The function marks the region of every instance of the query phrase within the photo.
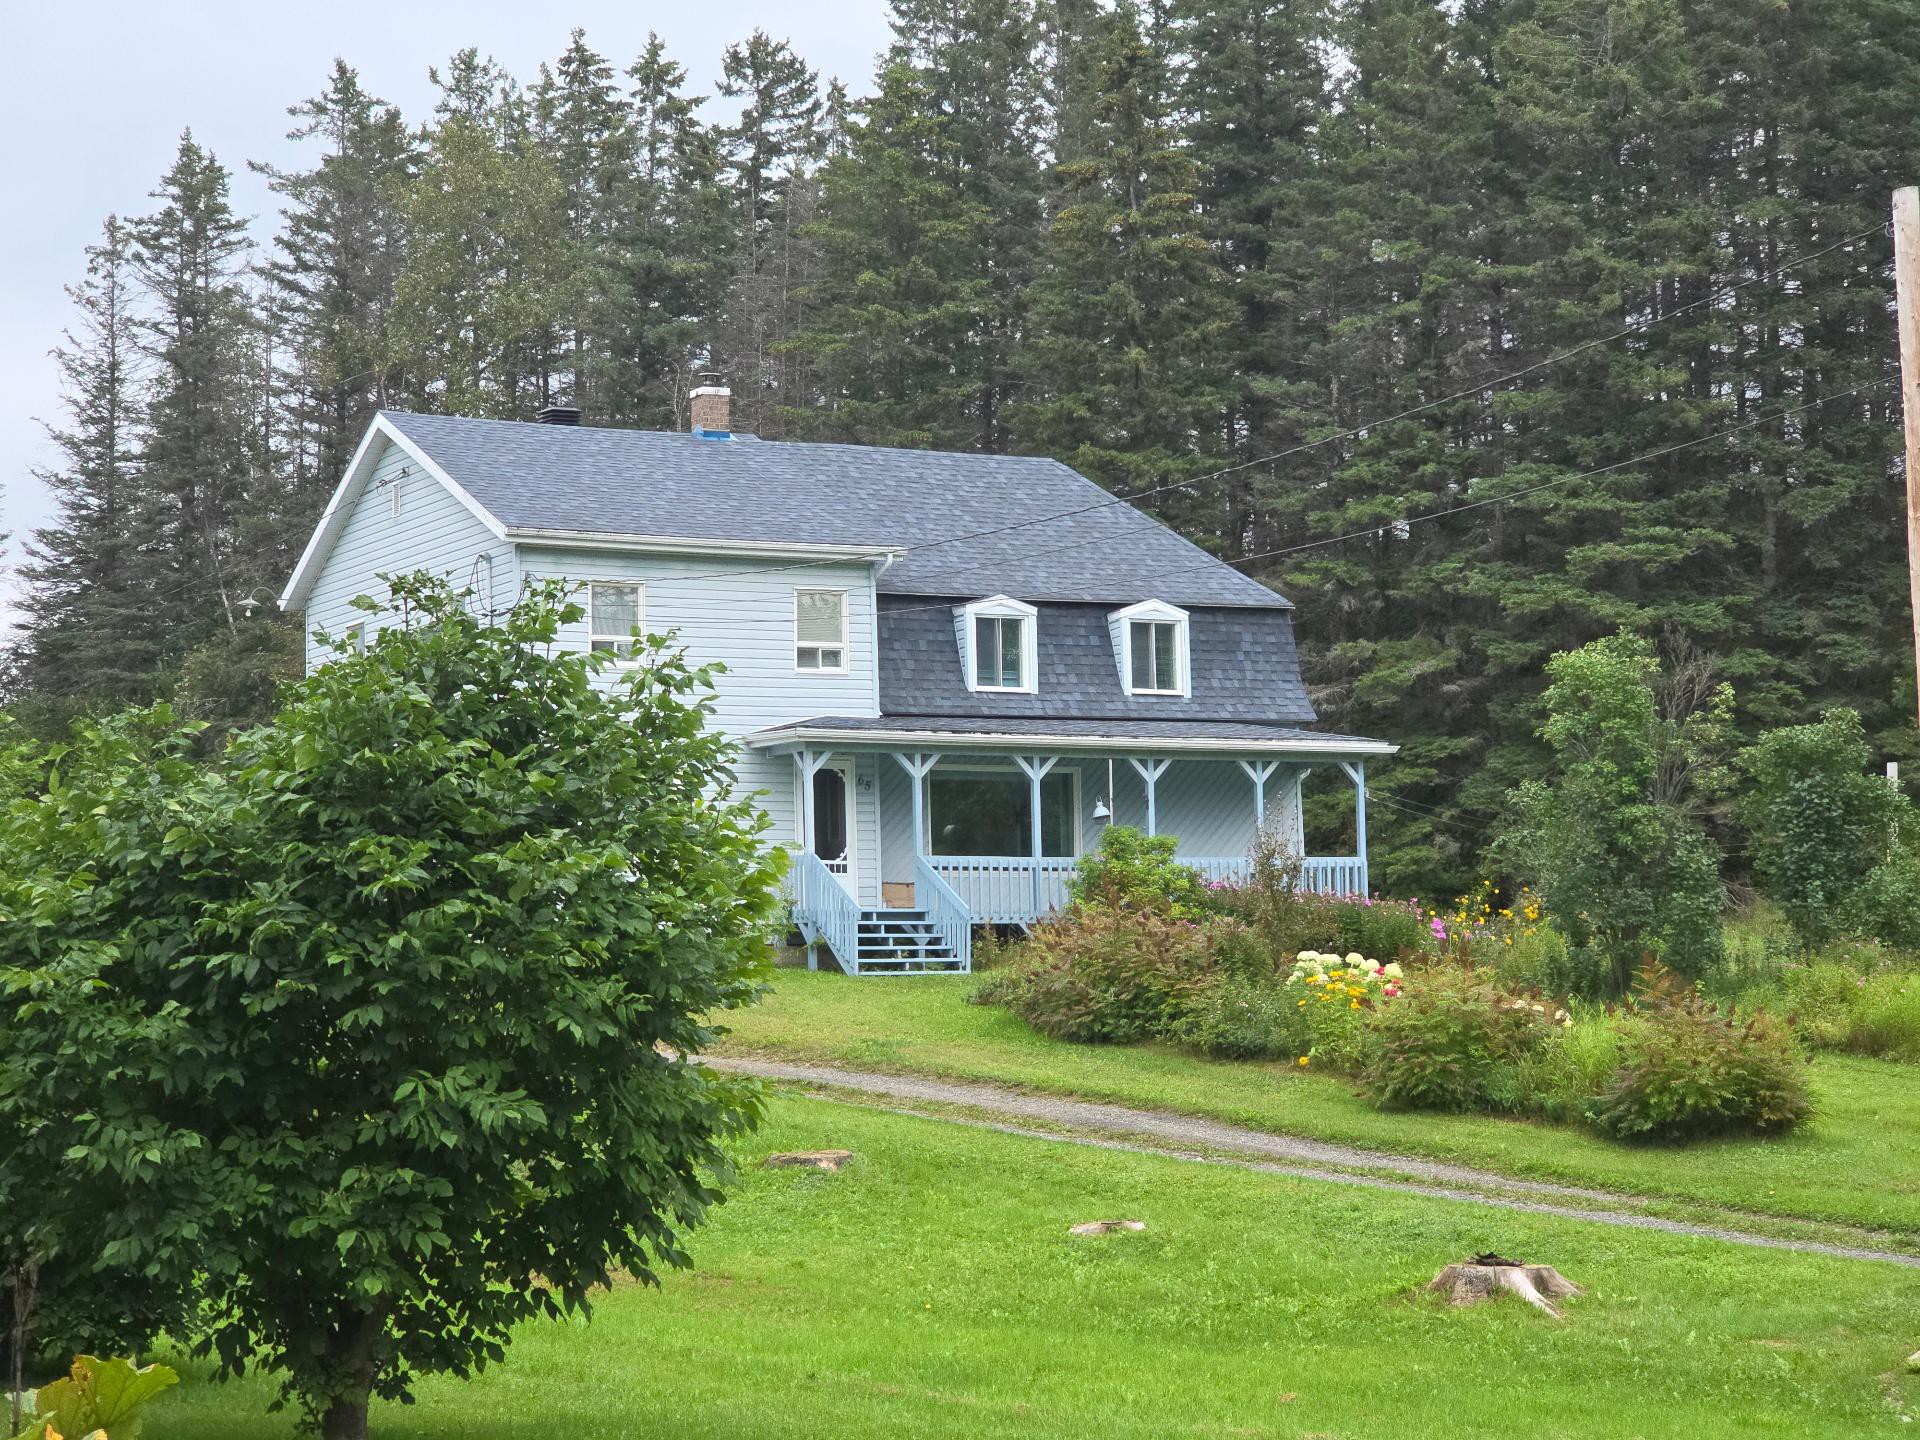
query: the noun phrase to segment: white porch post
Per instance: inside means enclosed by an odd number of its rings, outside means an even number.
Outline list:
[[[1267,783],[1281,762],[1272,760],[1250,761],[1242,758],[1237,763],[1253,782],[1256,830],[1264,827]]]
[[[1157,834],[1156,786],[1158,780],[1172,762],[1168,759],[1143,759],[1129,756],[1128,761],[1142,777],[1145,787],[1146,815],[1146,834],[1150,836]]]
[[[1032,906],[1036,920],[1041,914],[1041,881],[1040,877],[1043,842],[1041,806],[1041,782],[1058,762],[1058,757],[1014,756],[1016,762],[1030,780],[1031,835],[1031,854],[1033,862],[1031,869]]]
[[[1341,762],[1342,768],[1354,785],[1356,813],[1355,831],[1356,837],[1356,855],[1359,865],[1360,888],[1363,895],[1370,893],[1366,816],[1365,761],[1360,760],[1353,762]]]
[[[917,752],[893,752],[893,756],[909,776],[912,796],[913,855],[917,861],[929,852],[926,825],[926,777],[941,757],[939,753]]]

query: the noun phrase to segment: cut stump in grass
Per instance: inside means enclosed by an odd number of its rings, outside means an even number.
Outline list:
[[[763,1168],[809,1168],[829,1172],[837,1172],[855,1157],[850,1150],[829,1149],[825,1150],[790,1152],[778,1152],[768,1155],[763,1162]]]
[[[1147,1228],[1145,1222],[1135,1219],[1104,1219],[1077,1224],[1070,1227],[1070,1234],[1078,1236],[1104,1235],[1123,1232],[1134,1232],[1143,1231]]]
[[[1555,1301],[1579,1295],[1584,1292],[1549,1265],[1534,1265],[1486,1253],[1466,1262],[1447,1265],[1425,1288],[1429,1293],[1445,1293],[1454,1307],[1475,1304],[1505,1293],[1512,1293],[1554,1319],[1562,1318]]]

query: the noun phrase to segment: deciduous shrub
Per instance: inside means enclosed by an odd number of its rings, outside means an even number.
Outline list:
[[[1686,790],[1670,777],[1711,769],[1711,753],[1721,743],[1731,706],[1731,692],[1722,686],[1706,709],[1680,717],[1663,715],[1655,693],[1660,671],[1652,646],[1623,631],[1548,661],[1547,719],[1539,732],[1553,754],[1550,776],[1510,791],[1511,819],[1498,838],[1497,852],[1511,872],[1529,881],[1546,899],[1575,949],[1593,952],[1611,969],[1614,993],[1622,993],[1635,968],[1649,952],[1674,969],[1697,975],[1719,955],[1722,897],[1717,854],[1683,802]]]
[[[1068,1041],[1127,1043],[1170,1032],[1183,1018],[1189,997],[1209,981],[1213,968],[1205,932],[1193,922],[1150,911],[1112,909],[1104,906],[1081,909],[1037,927],[1020,961],[998,972],[978,994],[984,1002],[1003,1004],[1045,1034]]]
[[[1635,1011],[1622,1028],[1624,1060],[1608,1092],[1594,1108],[1593,1121],[1606,1134],[1631,1141],[1676,1142],[1719,1135],[1779,1133],[1793,1128],[1811,1112],[1804,1061],[1786,1024],[1764,1010],[1739,1020],[1703,998],[1688,994]]]
[[[1555,1021],[1555,1009],[1533,997],[1506,992],[1477,971],[1448,969],[1426,971],[1408,996],[1377,1013],[1372,1025],[1377,1047],[1363,1080],[1366,1090],[1383,1108],[1464,1111],[1519,1108],[1518,1089],[1512,1073],[1522,1059],[1543,1046]]]
[[[1197,988],[1186,1005],[1183,1017],[1173,1032],[1176,1039],[1208,1055],[1222,1059],[1293,1060],[1310,1053],[1315,1043],[1307,1019],[1287,992],[1271,980],[1254,981],[1228,973],[1220,975],[1216,982]]]
[[[1134,827],[1110,825],[1102,833],[1096,849],[1082,856],[1067,884],[1069,905],[1076,908],[1099,907],[1152,911],[1190,918],[1202,909],[1204,886],[1197,872],[1175,860],[1178,840],[1171,836],[1149,836]]]
[[[1882,779],[1867,772],[1872,760],[1858,713],[1835,707],[1815,723],[1773,729],[1742,753],[1739,765],[1749,779],[1737,809],[1749,833],[1749,851],[1762,891],[1780,907],[1803,945],[1813,948],[1829,940],[1859,915],[1855,904],[1892,923],[1914,910],[1913,899],[1920,899],[1920,881],[1909,862],[1882,876],[1873,896],[1860,896],[1862,886],[1886,857],[1900,817],[1912,809],[1905,799]],[[1911,889],[1912,899],[1896,892]]]

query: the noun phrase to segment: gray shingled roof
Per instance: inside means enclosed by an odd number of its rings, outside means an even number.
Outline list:
[[[1042,605],[1036,622],[1037,694],[976,693],[966,689],[951,608],[882,599],[879,617],[881,709],[884,715],[1007,716],[1070,716],[1078,720],[1125,719],[1149,721],[1202,720],[1287,724],[1313,721],[1315,714],[1301,681],[1289,612],[1190,608],[1189,627],[1193,680],[1191,697],[1143,697],[1129,694],[1121,682],[1104,605]]]
[[[764,740],[773,740],[785,732],[830,731],[856,735],[865,732],[1016,738],[1030,736],[1138,741],[1149,747],[1155,741],[1215,740],[1266,743],[1294,741],[1376,747],[1383,742],[1367,738],[1315,731],[1294,727],[1218,721],[1090,721],[1073,719],[993,718],[966,716],[857,717],[830,715],[779,725],[755,733]]]
[[[1175,604],[1284,607],[1288,602],[1128,505],[1108,504],[1108,492],[1064,465],[1048,459],[735,438],[705,439],[677,433],[447,417],[387,411],[384,417],[509,529],[547,529],[680,538],[887,547],[954,541],[908,553],[879,577],[882,592],[1116,602],[1160,598]]]

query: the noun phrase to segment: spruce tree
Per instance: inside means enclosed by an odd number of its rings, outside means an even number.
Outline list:
[[[607,423],[682,428],[689,374],[718,315],[733,256],[730,207],[719,183],[722,161],[718,135],[698,117],[706,98],[686,93],[686,70],[668,56],[659,35],[650,33],[645,49],[628,69],[632,168],[611,252],[609,283],[609,366],[601,401]]]
[[[57,520],[33,534],[20,576],[29,583],[21,602],[25,616],[22,639],[12,653],[8,689],[85,704],[131,703],[151,695],[163,641],[139,580],[138,566],[143,391],[129,233],[116,217],[107,218],[100,241],[88,249],[86,277],[67,291],[78,314],[53,354],[62,382],[63,422],[47,426],[61,463],[35,473],[55,499]]]
[[[732,187],[735,216],[734,257],[724,315],[714,334],[714,358],[734,390],[734,424],[742,430],[763,431],[780,405],[806,404],[809,397],[794,393],[782,347],[799,329],[793,324],[794,292],[810,270],[809,239],[801,233],[813,206],[813,169],[822,149],[822,104],[817,73],[784,41],[776,41],[757,29],[748,41],[730,46],[724,54],[719,95],[742,103],[738,120],[721,131],[726,183]]]
[[[403,391],[403,381],[384,361],[381,340],[402,259],[399,215],[393,199],[405,185],[415,148],[397,110],[363,90],[356,70],[337,59],[324,92],[288,110],[297,122],[288,139],[318,142],[322,150],[312,167],[297,172],[256,164],[284,205],[268,274],[283,299],[290,366],[288,413],[290,526],[301,539],[357,447],[373,413]]]
[[[284,578],[239,546],[239,529],[254,505],[264,503],[264,456],[257,428],[259,378],[253,369],[255,316],[244,281],[250,245],[245,222],[229,206],[229,171],[185,133],[174,163],[153,194],[160,207],[131,225],[133,265],[146,293],[140,345],[153,373],[142,462],[141,502],[134,518],[140,542],[135,569],[149,613],[161,627],[163,658],[175,657],[221,624],[236,627],[253,588]]]
[[[1026,447],[1057,456],[1110,487],[1126,492],[1156,489],[1184,475],[1206,470],[1219,460],[1217,416],[1224,399],[1224,379],[1216,351],[1230,311],[1196,204],[1194,166],[1170,123],[1169,74],[1143,36],[1135,8],[1125,4],[1101,18],[1078,46],[1082,62],[1092,67],[1100,103],[1088,127],[1086,158],[1055,167],[1062,200],[1045,251],[1046,267],[1030,295],[1033,336],[1025,354],[1030,401],[1016,410],[1016,423]],[[1184,510],[1176,492],[1155,497],[1152,507],[1178,519]]]

